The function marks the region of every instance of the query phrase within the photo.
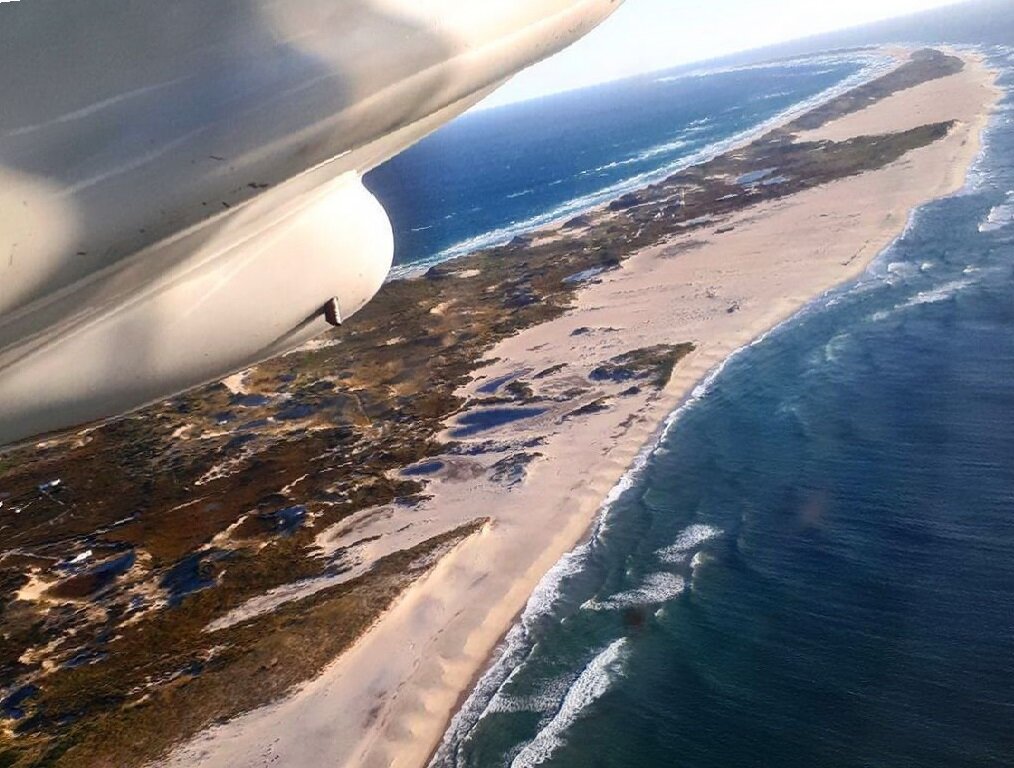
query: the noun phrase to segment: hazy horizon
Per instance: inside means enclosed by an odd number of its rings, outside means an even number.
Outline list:
[[[742,0],[717,0],[706,7],[678,4],[670,0],[629,0],[599,28],[572,47],[522,73],[481,104],[481,110],[685,66],[699,64],[820,36],[858,29],[886,21],[899,20],[930,10],[966,4],[955,0],[831,0],[813,12],[811,0],[783,0],[776,9]]]

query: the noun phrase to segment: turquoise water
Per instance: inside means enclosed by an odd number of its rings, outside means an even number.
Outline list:
[[[817,766],[945,768],[1014,764],[1014,102],[1009,96],[988,133],[987,147],[964,193],[919,209],[905,234],[858,283],[831,294],[729,361],[673,419],[660,442],[609,500],[595,535],[548,576],[445,739],[436,766],[655,767]],[[1007,88],[1014,88],[1014,49],[989,49]]]

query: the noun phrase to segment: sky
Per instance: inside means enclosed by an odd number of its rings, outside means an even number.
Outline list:
[[[495,106],[659,70],[830,31],[837,30],[951,4],[956,0],[626,0],[625,4],[599,28],[566,51],[516,77],[481,106]]]

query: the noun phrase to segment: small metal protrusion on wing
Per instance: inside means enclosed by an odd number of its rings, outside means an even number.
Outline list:
[[[333,327],[341,327],[343,323],[338,299],[333,297],[325,304],[323,310],[326,321]]]

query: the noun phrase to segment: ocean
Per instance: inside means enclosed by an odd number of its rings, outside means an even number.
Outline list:
[[[872,76],[890,65],[885,57],[869,53],[818,56],[769,66],[755,66],[716,72],[660,73],[525,103],[470,113],[368,175],[365,182],[387,208],[395,229],[396,248],[394,278],[481,248],[504,244],[517,235],[576,214],[716,154],[769,125]]]
[[[445,737],[433,766],[593,768],[887,767],[1014,766],[1014,274],[1014,98],[1008,96],[989,129],[985,148],[962,193],[918,209],[903,236],[856,282],[833,292],[727,361],[670,420],[659,440],[606,501],[594,534],[546,577]],[[671,81],[661,77],[598,90],[589,105],[573,97],[472,116],[379,174],[373,181],[400,220],[401,264],[426,264],[476,244],[495,241],[727,144],[758,125],[879,64],[836,57]],[[1002,85],[1014,90],[1014,48],[989,48],[989,60],[1004,72]],[[544,134],[521,144],[508,136],[520,123]],[[462,223],[441,225],[436,213],[468,213]],[[485,136],[483,150],[465,140],[472,132]],[[407,168],[403,188],[391,179]]]

